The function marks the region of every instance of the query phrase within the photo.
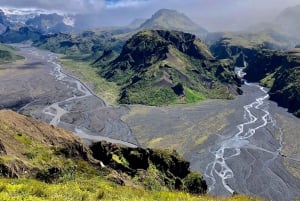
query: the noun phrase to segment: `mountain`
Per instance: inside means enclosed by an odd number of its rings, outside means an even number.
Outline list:
[[[35,41],[40,40],[40,38],[42,34],[37,30],[31,27],[25,26],[18,27],[20,26],[16,26],[11,28],[9,26],[4,33],[0,35],[0,42],[5,43],[18,43],[28,41]]]
[[[128,104],[164,105],[175,103],[187,103],[194,102],[208,98],[232,98],[236,91],[239,80],[234,73],[231,63],[226,60],[216,61],[206,45],[194,35],[176,31],[153,30],[139,32],[128,40],[124,46],[120,55],[113,61],[105,65],[97,63],[93,64],[98,67],[101,75],[110,81],[114,81],[123,88],[122,92],[120,102]]]
[[[51,14],[41,14],[33,18],[26,21],[26,25],[30,26],[42,32],[43,33],[50,33],[65,32],[69,32],[73,30],[74,22],[72,18],[59,15],[55,13]]]
[[[300,19],[300,5],[298,5],[296,6],[287,8],[279,14],[275,21],[274,22],[284,33],[290,36],[292,36],[298,39],[298,43],[300,40],[299,32],[300,30],[300,25],[298,20]]]
[[[160,9],[162,10],[157,11],[152,17],[144,22],[139,28],[141,30],[159,29],[168,30],[173,30],[182,31],[195,34],[200,37],[203,38],[207,35],[208,32],[206,30],[195,23],[183,13],[180,13],[174,10],[164,9]]]

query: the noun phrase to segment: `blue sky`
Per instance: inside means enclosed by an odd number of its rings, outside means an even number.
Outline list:
[[[104,26],[117,25],[124,25],[129,23],[136,18],[148,18],[158,10],[162,8],[174,9],[184,13],[195,21],[195,22],[211,31],[226,30],[237,30],[255,23],[263,21],[272,21],[278,13],[287,7],[300,4],[300,0],[0,0],[0,7],[8,7],[21,9],[30,8],[35,8],[47,10],[52,12],[57,11],[67,13],[77,13],[94,15],[93,20],[97,20],[97,23]]]

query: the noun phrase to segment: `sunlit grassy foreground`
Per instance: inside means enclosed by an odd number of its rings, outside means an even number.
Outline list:
[[[48,184],[34,180],[24,179],[0,179],[0,200],[3,201],[42,201],[47,200],[52,201],[88,201],[99,200],[142,201],[154,200],[163,201],[176,200],[180,201],[184,200],[201,201],[226,201],[230,200],[235,201],[255,201],[260,199],[248,198],[244,196],[237,196],[225,198],[217,198],[206,196],[195,196],[182,192],[154,191],[148,191],[130,187],[119,186],[115,184],[105,181],[98,177],[96,177],[92,179],[78,179],[58,184]]]

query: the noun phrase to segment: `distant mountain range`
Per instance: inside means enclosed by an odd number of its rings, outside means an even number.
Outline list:
[[[53,32],[51,33],[64,32],[69,32],[73,30],[74,30],[74,19],[67,17],[62,16],[57,14],[41,14],[37,16],[36,16],[33,18],[26,21],[26,25],[30,26],[36,29],[41,31],[42,33],[46,33]]]

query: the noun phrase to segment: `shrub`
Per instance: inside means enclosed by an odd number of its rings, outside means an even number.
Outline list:
[[[197,194],[205,194],[207,190],[207,185],[205,181],[201,175],[201,174],[197,172],[193,172],[189,174],[185,177],[183,181],[187,191],[190,193]]]

